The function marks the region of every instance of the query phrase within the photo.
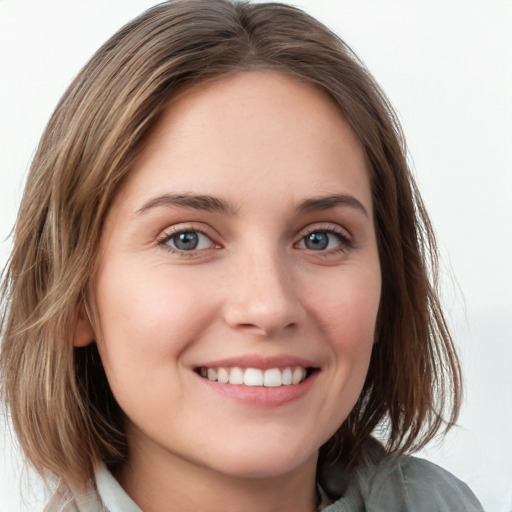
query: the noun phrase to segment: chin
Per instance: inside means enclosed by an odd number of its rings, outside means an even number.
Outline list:
[[[318,455],[318,450],[308,451],[295,447],[273,446],[264,446],[254,443],[249,447],[241,447],[237,449],[224,451],[222,458],[222,468],[218,467],[221,473],[242,478],[256,478],[260,479],[269,478],[274,478],[292,473],[298,471],[302,468],[311,466],[316,467],[316,463]]]

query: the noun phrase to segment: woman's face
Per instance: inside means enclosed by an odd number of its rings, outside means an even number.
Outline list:
[[[232,476],[255,477],[283,475],[315,464],[318,448],[335,432],[354,406],[364,382],[372,348],[381,287],[381,277],[373,220],[369,180],[362,148],[330,99],[311,85],[274,73],[246,72],[192,88],[167,108],[109,212],[102,237],[100,253],[92,287],[98,318],[96,340],[113,393],[128,418],[127,430],[132,454],[143,453],[145,459],[158,465],[176,462]]]

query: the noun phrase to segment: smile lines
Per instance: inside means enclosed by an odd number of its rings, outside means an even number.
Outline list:
[[[239,367],[234,367],[230,368],[224,367],[218,367],[212,368],[200,367],[197,372],[204,378],[224,384],[252,386],[276,387],[299,384],[305,380],[310,374],[310,369],[302,367],[272,368],[264,370],[253,368],[249,368],[243,369]]]

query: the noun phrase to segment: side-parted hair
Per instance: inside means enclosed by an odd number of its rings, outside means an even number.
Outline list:
[[[112,201],[144,145],[145,139],[169,101],[187,86],[243,71],[273,71],[313,84],[332,98],[364,149],[371,186],[376,234],[382,275],[382,292],[376,331],[377,338],[363,390],[352,412],[321,452],[323,458],[357,464],[363,444],[378,427],[388,452],[410,452],[423,446],[439,432],[455,424],[461,397],[460,365],[437,297],[437,252],[433,231],[407,163],[406,145],[394,111],[377,84],[348,46],[323,25],[296,8],[275,3],[253,4],[219,0],[182,0],[160,3],[123,27],[95,53],[62,97],[45,130],[33,160],[14,231],[14,248],[3,274],[0,366],[2,396],[27,459],[44,476],[52,473],[76,490],[92,478],[95,466],[101,461],[113,468],[127,459],[123,414],[112,395],[95,344],[80,349],[73,346],[78,311],[85,307],[90,279],[94,271],[103,224]]]

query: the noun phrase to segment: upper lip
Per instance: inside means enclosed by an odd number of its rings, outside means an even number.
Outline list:
[[[320,366],[313,361],[300,357],[290,355],[264,356],[253,354],[244,355],[226,358],[205,362],[197,365],[196,368],[215,368],[220,367],[229,368],[233,367],[262,369],[295,367],[316,368]]]

